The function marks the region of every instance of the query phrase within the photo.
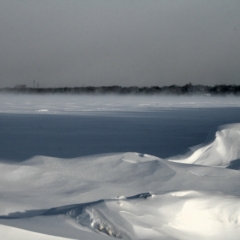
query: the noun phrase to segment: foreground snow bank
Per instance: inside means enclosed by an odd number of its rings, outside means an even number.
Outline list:
[[[168,160],[180,163],[193,164],[197,164],[207,166],[216,166],[227,167],[232,166],[230,167],[235,169],[240,167],[240,163],[238,164],[240,157],[240,124],[230,124],[219,127],[219,129],[215,135],[215,139],[210,143],[206,145],[202,145],[194,147],[191,152],[186,155],[188,156],[182,156],[178,159],[171,158]]]
[[[239,198],[215,193],[192,191],[182,191],[178,192],[171,192],[163,194],[154,194],[144,195],[131,199],[126,199],[110,200],[84,208],[82,215],[74,216],[79,223],[88,227],[94,231],[98,231],[118,238],[141,239],[157,239],[161,238],[178,239],[238,239],[240,232],[240,211]],[[73,210],[77,211],[77,207]],[[73,214],[71,209],[70,214]]]

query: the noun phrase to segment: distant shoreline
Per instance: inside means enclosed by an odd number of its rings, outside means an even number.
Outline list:
[[[217,85],[213,86],[199,85],[193,85],[190,83],[183,86],[179,86],[175,85],[159,87],[158,86],[144,87],[139,87],[133,86],[129,87],[115,86],[106,86],[96,87],[92,86],[80,87],[70,87],[48,88],[38,88],[40,87],[33,88],[27,87],[24,85],[19,85],[15,87],[11,88],[8,87],[4,88],[0,88],[0,93],[18,93],[41,94],[92,94],[101,95],[108,94],[127,95],[131,94],[132,95],[177,95],[175,96],[182,95],[197,95],[214,96],[229,95],[240,96],[240,85]]]

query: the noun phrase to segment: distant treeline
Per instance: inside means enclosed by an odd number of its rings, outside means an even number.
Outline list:
[[[240,85],[218,85],[214,86],[196,85],[190,83],[183,86],[179,86],[175,85],[160,87],[156,86],[146,87],[138,87],[134,86],[130,87],[112,86],[107,86],[95,87],[91,86],[83,87],[74,87],[52,88],[29,88],[24,85],[19,85],[13,88],[0,88],[1,93],[7,92],[5,93],[66,93],[71,94],[69,93],[80,94],[117,94],[122,95],[126,94],[145,95],[195,95],[195,94],[202,95],[240,95]]]

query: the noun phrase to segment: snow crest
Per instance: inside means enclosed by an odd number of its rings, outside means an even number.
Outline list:
[[[178,159],[170,158],[169,161],[188,164],[197,164],[206,166],[225,167],[233,167],[237,168],[239,164],[236,163],[240,162],[240,124],[231,124],[225,125],[220,127],[216,133],[215,138],[212,142],[208,144],[195,147],[191,152],[186,155],[188,156],[182,156]]]
[[[116,238],[133,239],[187,239],[238,239],[240,232],[240,211],[239,198],[232,196],[225,196],[219,193],[214,193],[195,191],[186,191],[182,192],[171,192],[163,194],[152,194],[135,197],[131,199],[117,200],[108,200],[85,208],[82,214],[76,217],[78,223],[86,226],[90,229]]]

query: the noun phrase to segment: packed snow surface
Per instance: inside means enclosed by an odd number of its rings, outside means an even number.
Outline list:
[[[190,152],[182,156],[177,156],[164,159],[146,154],[132,152],[95,155],[70,159],[64,159],[45,156],[36,156],[19,163],[15,162],[0,161],[0,239],[13,240],[18,239],[44,239],[48,240],[75,239],[109,239],[113,238],[130,239],[159,239],[170,240],[175,239],[218,240],[239,239],[240,233],[240,173],[239,169],[240,149],[240,124],[228,124],[220,127],[212,140],[204,144],[191,148]],[[35,108],[35,114],[53,112],[53,107],[42,104]],[[2,112],[11,112],[11,104],[8,111],[2,106]],[[32,112],[33,105],[25,110]],[[16,106],[12,108],[12,112],[17,112]]]

